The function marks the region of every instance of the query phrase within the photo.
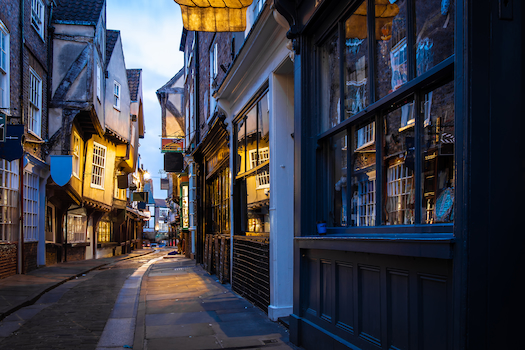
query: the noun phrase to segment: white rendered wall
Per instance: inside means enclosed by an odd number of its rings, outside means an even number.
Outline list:
[[[270,95],[270,229],[270,302],[268,309],[269,318],[275,321],[280,317],[287,316],[292,313],[293,299],[293,248],[294,228],[293,224],[294,210],[294,141],[291,135],[294,131],[294,83],[292,74],[274,74],[270,75],[269,87]]]

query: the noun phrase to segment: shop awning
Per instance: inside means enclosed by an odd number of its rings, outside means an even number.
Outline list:
[[[252,4],[253,0],[173,0],[180,5],[183,21],[183,27],[189,31],[218,32],[238,32],[246,30],[246,8]]]

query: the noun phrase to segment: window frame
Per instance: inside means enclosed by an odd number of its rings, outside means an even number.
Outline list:
[[[0,19],[0,108],[6,109],[0,112],[8,112],[10,105],[10,81],[10,34],[7,28]]]
[[[30,73],[29,96],[29,105],[28,126],[28,130],[36,136],[40,138],[41,136],[42,114],[42,79],[35,71],[31,66],[30,69]]]
[[[13,242],[18,240],[19,224],[19,208],[18,204],[19,192],[19,160],[15,160],[10,162],[0,158],[0,172],[3,175],[0,179],[0,190],[5,201],[2,201],[0,208],[5,219],[0,220],[0,242]]]
[[[114,98],[113,103],[114,101],[113,106],[116,110],[120,111],[121,105],[121,84],[115,80],[114,82],[113,93]]]
[[[31,25],[39,35],[43,41],[44,39],[45,16],[45,7],[42,0],[31,0]]]
[[[424,94],[448,83],[454,80],[454,71],[456,55],[454,51],[450,56],[422,74],[415,76],[416,67],[415,53],[408,53],[407,61],[409,74],[408,81],[392,92],[378,100],[374,84],[370,84],[370,103],[365,109],[322,132],[322,120],[312,126],[313,142],[317,151],[313,151],[314,163],[317,168],[328,166],[329,157],[327,147],[330,138],[346,130],[353,139],[352,128],[367,120],[375,121],[374,140],[358,148],[363,148],[371,145],[375,142],[376,161],[375,210],[375,226],[365,226],[327,227],[327,233],[333,235],[373,237],[375,233],[379,235],[392,234],[409,234],[411,238],[422,233],[426,238],[428,233],[432,233],[432,238],[437,238],[442,234],[448,239],[454,231],[454,223],[421,224],[421,163],[420,155],[422,151],[421,142],[425,113],[418,108],[424,100]],[[404,126],[399,126],[400,129],[415,127],[417,131],[415,136],[416,164],[414,173],[416,194],[416,213],[415,224],[399,225],[384,225],[382,215],[386,189],[382,188],[387,169],[383,169],[382,157],[383,131],[383,116],[406,101],[413,97],[414,109],[414,117]],[[337,20],[337,24],[326,29],[311,42],[317,50],[312,50],[314,77],[312,81],[316,86],[321,87],[321,47],[336,31],[339,35],[339,68],[343,68],[344,60],[343,35],[345,22],[362,2],[352,5],[351,10]],[[329,217],[330,197],[326,192],[330,177],[327,171],[324,175],[319,169],[311,180],[317,189],[314,197],[319,204],[313,213],[317,220],[325,220]],[[369,47],[368,75],[374,81],[376,72],[374,36],[368,35]],[[341,97],[337,107],[344,114],[344,99],[345,95],[342,70],[339,76],[339,93]],[[321,113],[322,97],[319,87],[316,91],[314,106],[317,113]],[[407,34],[408,47],[413,47],[415,28],[411,28]],[[348,186],[347,205],[347,212],[352,212],[350,186]],[[457,169],[458,150],[453,157]],[[370,6],[374,4],[373,0],[363,0]],[[348,164],[351,164],[351,152],[348,152]],[[454,101],[457,106],[457,98],[455,92]],[[349,180],[352,176],[350,171],[347,175]],[[454,130],[456,141],[458,131]],[[368,24],[370,33],[372,24]]]
[[[24,242],[37,242],[39,233],[39,176],[28,171],[24,171],[24,183],[23,181],[24,191],[23,195],[24,199],[24,205],[23,212],[24,220],[23,224],[24,228]]]
[[[92,165],[91,184],[91,188],[94,188],[104,190],[105,176],[105,170],[107,150],[107,147],[96,142],[93,142],[93,148]],[[104,150],[104,155],[102,156],[98,155],[99,158],[103,159],[103,166],[94,162],[97,156],[95,153],[95,148],[99,148],[100,150]],[[95,178],[101,178],[101,185],[93,182]],[[100,174],[95,174],[95,167],[101,168]]]
[[[71,152],[72,152],[73,159],[72,164],[73,165],[72,170],[73,175],[78,179],[80,179],[80,163],[82,151],[81,143],[81,139],[79,135],[75,132],[73,132],[73,148]],[[78,146],[78,149],[76,149],[76,146]]]

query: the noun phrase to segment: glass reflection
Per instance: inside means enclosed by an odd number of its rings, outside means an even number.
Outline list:
[[[337,33],[334,33],[321,48],[321,73],[320,77],[321,81],[321,88],[320,92],[321,96],[321,131],[325,131],[337,125],[341,122],[340,107],[340,92],[339,45],[339,37]]]
[[[347,193],[347,142],[348,138],[346,130],[331,138],[330,147],[330,154],[332,169],[331,169],[333,189],[332,196],[333,200],[332,207],[330,211],[330,215],[333,227],[342,227],[347,226],[348,212],[347,208],[348,204]]]
[[[455,141],[454,130],[454,84],[451,82],[426,94],[422,106],[424,120],[422,140],[422,166],[422,223],[428,224],[453,222],[454,212],[454,156]]]
[[[384,216],[383,223],[387,225],[399,225],[414,224],[415,191],[414,182],[414,172],[415,160],[414,156],[415,150],[414,123],[406,126],[405,121],[412,120],[414,113],[414,106],[413,102],[409,102],[387,114],[384,118],[384,155],[383,159],[384,187],[386,189],[383,212]]]
[[[408,81],[407,60],[408,56],[407,47],[407,0],[389,1],[391,0],[375,0],[375,6],[376,28],[376,99],[379,99],[396,90]]]
[[[416,29],[416,41],[415,45],[417,73],[418,76],[424,73],[454,53],[454,16],[454,0],[444,1],[437,1],[415,0]]]
[[[352,135],[353,139],[352,144],[352,167],[351,190],[352,197],[351,204],[351,226],[374,226],[376,214],[376,164],[375,121],[369,120],[352,127]]]

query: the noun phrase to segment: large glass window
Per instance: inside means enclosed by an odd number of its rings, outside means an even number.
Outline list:
[[[86,242],[87,238],[87,216],[84,214],[76,214],[68,213],[67,218],[67,243],[75,243]]]
[[[102,220],[98,223],[97,232],[97,242],[102,243],[112,242],[112,236],[111,231],[112,233],[111,226],[111,222],[108,220]]]
[[[264,235],[269,233],[270,229],[269,207],[270,189],[270,181],[269,164],[271,151],[269,147],[269,107],[268,94],[264,93],[236,123],[237,139],[236,180],[236,199],[241,207],[239,227],[237,234],[258,235]]]
[[[230,229],[230,174],[230,169],[227,167],[219,171],[207,181],[206,191],[207,201],[207,214],[208,219],[207,228],[208,228],[207,233],[229,233]]]
[[[39,177],[36,175],[28,172],[24,172],[24,220],[24,241],[38,241],[38,211],[39,207],[38,203],[39,193]]]
[[[9,44],[9,33],[4,25],[2,21],[0,21],[0,108],[9,108]]]
[[[320,117],[318,140],[316,182],[318,198],[323,202],[317,205],[317,222],[326,221],[330,232],[339,232],[346,227],[385,226],[427,224],[445,224],[454,222],[455,152],[454,103],[454,84],[452,73],[454,46],[454,1],[435,4],[419,0],[368,0],[356,5],[353,12],[344,17],[332,34],[323,34],[324,39],[319,45],[317,53],[319,88],[317,92]],[[344,69],[342,78],[339,73],[339,67]],[[442,62],[440,70],[432,69]]]
[[[91,183],[91,187],[102,189],[104,188],[105,165],[106,157],[106,147],[94,142],[93,151],[92,170]]]

